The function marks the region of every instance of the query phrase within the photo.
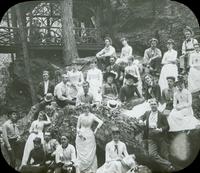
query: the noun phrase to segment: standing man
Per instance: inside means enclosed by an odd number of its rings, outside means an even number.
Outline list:
[[[2,135],[5,146],[8,152],[10,163],[10,164],[14,169],[16,166],[16,159],[19,148],[19,143],[20,137],[18,128],[16,124],[17,122],[17,114],[16,110],[10,110],[9,113],[9,119],[3,124],[2,129]]]
[[[56,101],[58,105],[58,106],[63,107],[64,107],[69,104],[71,105],[75,105],[75,101],[73,97],[72,97],[70,93],[71,91],[70,86],[71,88],[71,83],[69,82],[69,78],[67,74],[63,74],[62,77],[62,82],[60,82],[60,83],[56,85],[54,92],[54,96],[56,97]]]
[[[144,60],[144,65],[147,66],[149,65],[150,67],[150,74],[154,76],[159,76],[160,71],[161,67],[161,62],[162,58],[161,60],[162,55],[161,50],[157,48],[158,40],[155,38],[151,38],[153,39],[149,40],[150,48],[146,49],[144,53],[144,57],[143,62]]]
[[[112,45],[112,39],[109,37],[107,37],[103,40],[105,40],[105,46],[101,51],[96,54],[98,65],[99,68],[104,71],[106,68],[108,66],[110,57],[114,56],[115,58],[116,56],[116,51],[114,47]]]
[[[151,111],[144,112],[146,113],[140,117],[139,122],[140,123],[144,125],[145,131],[144,136],[147,141],[147,148],[150,159],[161,168],[162,171],[166,171],[169,172],[174,171],[174,167],[172,165],[168,160],[168,147],[165,140],[166,139],[166,135],[169,129],[168,121],[167,120],[166,116],[165,116],[158,111],[158,103],[155,99],[151,99],[149,102],[151,109]],[[163,157],[161,155],[162,153]]]
[[[195,51],[194,46],[194,45],[199,43],[198,42],[197,40],[193,38],[194,34],[193,29],[188,26],[186,26],[186,27],[183,31],[184,34],[186,39],[183,43],[182,46],[182,56],[180,58],[180,69],[182,73],[182,74],[187,73],[188,73],[189,69],[190,54],[194,52]]]
[[[52,95],[54,91],[54,87],[53,83],[49,80],[49,72],[47,71],[43,71],[43,81],[39,83],[38,89],[37,92],[37,97],[39,101],[39,102],[43,101],[45,96],[46,96],[47,93],[52,93]]]

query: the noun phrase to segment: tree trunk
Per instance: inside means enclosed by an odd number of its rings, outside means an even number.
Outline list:
[[[33,85],[33,84],[30,73],[30,63],[29,54],[28,50],[26,37],[25,32],[26,34],[25,28],[22,17],[21,12],[20,6],[18,5],[15,6],[16,13],[19,29],[19,34],[22,45],[23,57],[23,59],[25,67],[26,76],[28,80],[28,82],[30,89],[32,101],[33,104],[37,103],[36,102],[35,91]]]
[[[76,45],[76,43],[73,31],[74,27],[73,20],[72,12],[73,6],[72,0],[62,0],[61,3],[61,7],[62,11],[61,12],[62,16],[61,17],[62,21],[63,39],[64,46],[63,49],[63,58],[65,65],[67,65],[71,64],[72,60],[78,57],[78,53]]]

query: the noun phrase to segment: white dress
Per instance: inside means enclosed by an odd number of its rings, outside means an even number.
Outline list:
[[[176,63],[177,55],[177,51],[176,51],[172,49],[173,50],[167,50],[169,51],[165,52],[162,60],[163,67],[162,67],[159,80],[159,82],[160,88],[162,93],[163,89],[168,88],[167,77],[171,76],[175,77],[176,81],[177,80],[178,74],[178,69],[176,64],[174,63]]]
[[[193,113],[192,104],[192,96],[190,92],[186,89],[181,90],[183,91],[178,91],[174,94],[173,105],[174,108],[173,109],[169,115],[168,118],[168,122],[170,127],[169,131],[173,132],[176,131],[190,130],[195,129],[197,125],[200,125],[200,121],[194,117]]]
[[[116,61],[117,64],[123,62],[127,63],[128,61],[128,56],[129,58],[132,54],[132,47],[129,45],[127,45],[122,48],[120,58],[119,57]]]
[[[198,53],[196,52],[190,55],[190,63],[189,61],[190,68],[188,78],[188,90],[192,93],[200,91],[200,52]]]
[[[86,79],[89,83],[90,86],[89,91],[93,94],[94,100],[94,102],[101,102],[102,100],[102,92],[103,78],[102,71],[96,68],[88,70],[87,75],[87,79]]]
[[[23,155],[21,166],[26,165],[27,163],[30,152],[34,147],[33,139],[34,141],[35,137],[37,137],[41,138],[41,141],[43,145],[44,143],[44,138],[43,133],[44,125],[50,124],[50,120],[47,116],[47,121],[42,121],[36,120],[32,122],[29,132],[30,134],[26,142]],[[33,131],[38,133],[36,134],[31,132],[34,132]]]

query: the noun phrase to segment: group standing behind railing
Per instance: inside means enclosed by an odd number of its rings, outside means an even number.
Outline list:
[[[35,172],[39,173],[44,171],[60,173],[60,172],[101,173],[120,173],[133,172],[139,167],[135,160],[135,156],[128,154],[125,144],[119,140],[120,130],[117,126],[112,128],[113,140],[106,145],[106,161],[104,165],[97,170],[96,148],[95,135],[97,131],[102,125],[103,121],[90,112],[90,106],[95,104],[97,106],[105,102],[108,107],[126,106],[130,108],[129,116],[134,116],[138,118],[141,125],[144,126],[145,136],[147,140],[147,147],[150,158],[163,170],[168,172],[176,170],[166,155],[169,153],[166,147],[166,133],[171,132],[190,131],[199,127],[200,121],[194,117],[192,107],[192,93],[200,91],[200,46],[196,39],[192,38],[193,32],[191,28],[187,27],[183,30],[187,40],[183,41],[182,56],[178,59],[177,51],[173,49],[175,44],[174,40],[170,39],[167,42],[167,50],[162,57],[162,52],[157,48],[158,40],[153,37],[149,42],[150,48],[146,49],[144,55],[143,64],[134,58],[132,54],[132,48],[125,37],[121,39],[123,46],[120,58],[117,58],[115,49],[110,38],[105,38],[105,48],[96,54],[96,59],[91,64],[86,76],[84,76],[82,71],[79,71],[76,63],[72,63],[72,69],[62,74],[62,81],[55,86],[49,79],[49,71],[43,71],[43,80],[38,86],[37,96],[39,101],[39,112],[37,120],[32,122],[30,130],[30,134],[25,145],[21,168],[21,172]],[[51,137],[49,132],[43,133],[44,126],[51,124],[51,121],[43,109],[47,106],[56,102],[57,106],[62,108],[68,105],[82,105],[84,113],[79,116],[77,124],[76,148],[69,143],[69,138],[66,133],[60,136],[61,144]],[[16,111],[11,111],[9,120],[4,123],[3,128],[3,138],[9,154],[11,166],[15,167],[15,153],[17,149],[17,143],[20,138],[16,124]],[[97,126],[94,132],[91,128],[93,122],[97,122]],[[184,77],[188,77],[188,88],[185,86]],[[165,157],[160,151],[161,147],[165,147]],[[179,67],[183,76],[178,75]],[[133,104],[138,101],[138,106]]]

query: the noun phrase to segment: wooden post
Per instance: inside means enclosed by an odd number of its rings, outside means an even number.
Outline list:
[[[15,6],[16,12],[16,13],[19,29],[19,33],[22,45],[23,57],[24,62],[25,66],[26,77],[27,77],[30,89],[32,101],[32,104],[35,104],[36,102],[35,90],[34,89],[33,84],[30,73],[30,62],[28,49],[27,45],[27,41],[25,33],[26,33],[25,28],[22,17],[20,7],[21,6],[17,5]]]
[[[77,57],[78,57],[78,53],[76,45],[76,43],[73,31],[74,27],[73,20],[72,12],[73,6],[72,0],[62,0],[61,3],[61,18],[62,22],[63,42],[64,43],[63,48],[63,58],[65,65],[67,65],[71,64],[72,60]]]

